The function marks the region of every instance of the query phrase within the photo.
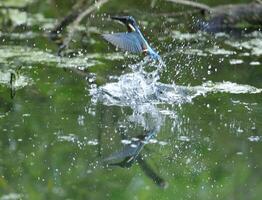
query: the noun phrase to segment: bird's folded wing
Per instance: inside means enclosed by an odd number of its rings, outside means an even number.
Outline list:
[[[130,32],[132,33],[123,33],[105,34],[101,35],[109,42],[114,45],[118,48],[123,49],[121,50],[131,52],[135,53],[138,53],[143,52],[142,42],[141,42],[139,34],[135,32]]]

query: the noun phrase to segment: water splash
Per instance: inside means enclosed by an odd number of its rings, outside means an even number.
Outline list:
[[[93,87],[89,90],[92,97],[92,102],[96,102],[99,101],[106,105],[126,106],[132,108],[133,114],[127,120],[143,127],[147,133],[141,136],[144,139],[134,140],[121,139],[121,142],[123,149],[112,154],[103,160],[105,162],[124,167],[130,167],[135,160],[139,158],[139,155],[145,145],[156,136],[165,120],[165,114],[166,110],[162,110],[156,105],[161,104],[176,104],[189,103],[196,97],[210,93],[220,93],[243,94],[261,93],[262,90],[255,87],[229,82],[214,83],[210,81],[204,83],[198,86],[181,86],[173,84],[164,84],[159,81],[159,75],[162,69],[157,68],[152,71],[146,71],[145,68],[146,62],[142,61],[142,62],[129,66],[134,71],[131,73],[125,74],[116,79],[116,82],[108,83],[100,87]],[[191,139],[186,136],[181,136],[177,139],[188,143]],[[176,116],[176,114],[172,112],[172,116]],[[122,161],[119,162],[120,158]]]
[[[109,83],[99,88],[91,89],[91,94],[93,94],[93,97],[107,105],[130,106],[132,105],[146,103],[159,104],[164,103],[171,104],[176,103],[178,104],[190,102],[196,97],[210,93],[219,93],[242,94],[250,94],[261,93],[262,89],[257,88],[249,85],[245,85],[229,82],[220,82],[214,83],[210,81],[206,82],[199,86],[182,86],[171,84],[164,84],[160,82],[153,82],[149,83],[138,73],[133,73],[129,74],[125,74],[120,77],[118,82],[113,83]]]

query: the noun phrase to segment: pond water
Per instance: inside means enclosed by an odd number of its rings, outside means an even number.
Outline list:
[[[23,6],[29,2],[29,8],[25,11],[13,9],[0,11],[0,88],[0,200],[15,199],[183,199],[262,199],[262,193],[262,132],[262,31],[256,31],[239,34],[218,33],[212,34],[191,30],[196,18],[175,14],[189,9],[161,1],[110,1],[97,12],[82,23],[67,51],[66,56],[61,57],[57,56],[57,47],[48,37],[48,31],[72,8],[72,2],[7,0],[4,5],[16,5]],[[142,56],[120,52],[103,40],[101,33],[124,31],[125,27],[108,19],[109,14],[127,13],[134,16],[150,43],[160,54],[165,64],[161,69],[157,62],[153,62]],[[223,4],[228,1],[216,1]]]

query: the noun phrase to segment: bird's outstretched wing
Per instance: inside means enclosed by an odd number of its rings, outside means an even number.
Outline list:
[[[129,32],[127,33],[122,33],[104,34],[102,35],[106,40],[118,48],[123,49],[121,50],[131,52],[135,53],[138,53],[143,52],[143,44],[141,40],[139,38],[139,34],[135,32]]]

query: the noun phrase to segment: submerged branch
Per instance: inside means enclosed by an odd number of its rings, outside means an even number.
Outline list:
[[[11,72],[10,75],[10,95],[11,99],[13,99],[15,95],[15,90],[14,83],[16,78],[16,74],[13,72]]]

